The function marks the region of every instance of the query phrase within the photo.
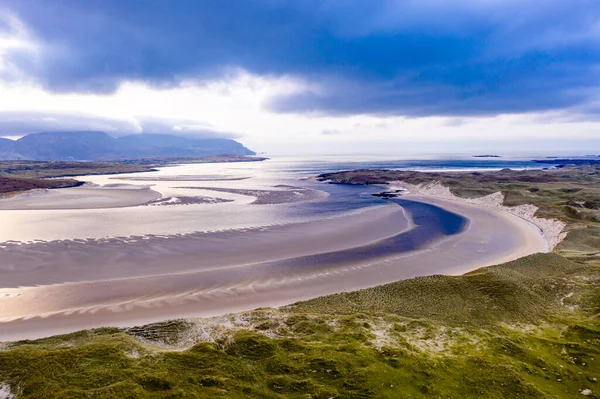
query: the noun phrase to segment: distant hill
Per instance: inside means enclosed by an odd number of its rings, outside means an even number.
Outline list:
[[[194,139],[166,134],[136,134],[115,138],[102,131],[71,131],[69,132],[50,132],[32,133],[15,141],[0,138],[0,160],[19,160],[23,159],[34,160],[100,160],[153,157],[174,157],[220,155],[255,155],[255,153],[233,139]]]
[[[140,157],[173,156],[225,155],[256,155],[251,151],[235,140],[227,139],[190,139],[178,136],[163,134],[137,134],[120,137],[117,140],[120,149],[129,152],[136,152]]]
[[[0,138],[0,159],[5,159],[18,160],[23,158],[16,150],[16,142],[8,139]]]

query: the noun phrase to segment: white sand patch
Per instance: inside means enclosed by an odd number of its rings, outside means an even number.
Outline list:
[[[533,224],[539,228],[547,247],[546,252],[553,250],[566,236],[567,233],[563,231],[566,226],[565,222],[555,219],[541,218],[534,216],[539,208],[533,205],[529,204],[510,207],[503,205],[504,201],[504,196],[500,191],[480,198],[462,198],[455,195],[451,192],[449,187],[444,186],[438,182],[424,184],[414,185],[399,181],[389,183],[391,189],[406,189],[414,193],[462,202],[490,208],[499,209],[521,218]]]
[[[300,316],[314,322],[324,323],[337,332],[348,331],[348,325],[340,322],[339,317],[333,316],[328,317],[304,315],[293,315],[273,309],[256,312],[245,312],[205,318],[190,318],[184,320],[189,324],[189,328],[181,333],[176,341],[172,339],[148,338],[142,333],[133,335],[151,351],[184,351],[201,342],[209,342],[225,345],[232,342],[236,333],[242,331],[251,331],[273,339],[288,337],[303,338],[303,334],[294,332],[289,324],[289,317]],[[430,355],[447,357],[458,356],[464,353],[465,347],[476,351],[481,349],[482,340],[461,328],[411,326],[409,322],[394,322],[382,317],[375,318],[361,318],[353,319],[354,323],[365,324],[364,331],[370,333],[369,340],[374,348],[380,351],[386,347],[407,350],[417,353],[426,353]],[[135,349],[128,354],[129,357],[139,357],[140,353]]]
[[[130,358],[137,359],[141,357],[141,355],[139,351],[136,347],[134,347],[128,352],[126,352],[126,356]]]
[[[5,384],[0,384],[0,399],[12,399],[16,396],[11,392],[11,389],[9,385]]]
[[[564,304],[565,299],[570,298],[575,294],[572,292],[571,292],[569,293],[560,299],[560,304],[563,306],[565,306],[565,302]]]
[[[535,325],[526,324],[520,323],[502,323],[503,326],[512,330],[530,334],[537,332],[539,329],[539,327]]]
[[[252,331],[266,336],[270,338],[280,338],[289,334],[282,334],[284,323],[288,316],[287,314],[274,311],[263,313],[245,312],[205,318],[190,318],[185,320],[189,325],[188,329],[180,333],[177,340],[162,338],[148,338],[140,334],[133,333],[132,335],[141,342],[152,347],[167,350],[183,351],[188,349],[198,343],[204,342],[221,343],[230,341],[236,332],[241,331]],[[269,328],[262,327],[268,322]]]
[[[392,328],[391,324],[382,328],[375,328],[370,332],[375,336],[370,342],[378,349],[385,347],[398,347],[397,340],[391,334]]]
[[[427,328],[420,326],[411,328],[409,323],[392,323],[381,318],[367,321],[371,324],[371,331],[372,337],[370,341],[373,346],[379,350],[385,347],[399,347],[421,353],[427,353],[431,355],[449,356],[453,356],[461,352],[461,346],[468,345],[470,349],[478,350],[481,341],[464,330],[459,328],[449,328],[445,327]],[[396,330],[395,326],[400,326],[407,329],[401,332]]]

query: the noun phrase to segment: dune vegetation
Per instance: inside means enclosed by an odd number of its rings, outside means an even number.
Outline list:
[[[569,182],[492,181],[472,189],[491,191],[500,186],[513,188],[515,195],[506,197],[508,202],[529,194],[542,213],[557,215],[568,222],[569,235],[553,253],[533,255],[501,265],[483,268],[461,276],[433,276],[417,278],[353,292],[330,295],[276,309],[264,309],[212,318],[177,320],[126,329],[105,328],[29,341],[4,343],[0,352],[0,391],[21,398],[449,398],[568,398],[600,396],[600,322],[600,237],[595,207],[580,201],[597,201],[597,170],[590,178],[582,174]],[[461,181],[452,186],[455,193],[468,195],[468,186]],[[594,216],[579,217],[570,207]],[[498,172],[499,179],[509,172]]]

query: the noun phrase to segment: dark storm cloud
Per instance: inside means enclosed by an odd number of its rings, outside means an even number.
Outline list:
[[[292,76],[317,84],[318,91],[272,99],[267,106],[279,112],[313,112],[329,114],[372,113],[416,116],[439,115],[490,115],[567,108],[585,103],[591,90],[599,84],[600,38],[600,4],[595,0],[482,1],[454,0],[373,0],[285,1],[281,0],[199,1],[49,1],[45,2],[22,0],[8,3],[8,9],[18,16],[40,42],[41,49],[35,60],[19,60],[19,67],[53,91],[112,92],[122,80],[140,80],[161,86],[178,85],[183,78],[199,80],[217,78],[232,68],[242,68],[257,75]]]

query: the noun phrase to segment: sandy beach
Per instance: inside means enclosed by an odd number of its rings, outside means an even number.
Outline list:
[[[403,198],[411,201],[411,207],[427,207],[466,218],[467,226],[455,235],[435,234],[413,249],[397,253],[389,248],[396,243],[418,241],[420,231],[437,220],[420,222],[396,204],[374,208],[332,219],[265,228],[173,236],[152,236],[97,240],[67,240],[22,245],[14,244],[3,247],[0,265],[0,340],[31,338],[108,325],[127,326],[178,317],[209,316],[266,306],[277,306],[332,293],[359,289],[417,276],[436,274],[461,274],[483,266],[499,263],[548,249],[548,245],[538,227],[522,218],[501,210],[434,196],[413,193]]]
[[[144,186],[128,184],[110,184],[102,186],[92,185],[62,189],[42,190],[35,190],[11,197],[0,199],[0,210],[49,210],[72,209],[94,209],[127,207],[139,205],[158,199],[162,196],[160,192],[152,190],[149,186]]]

